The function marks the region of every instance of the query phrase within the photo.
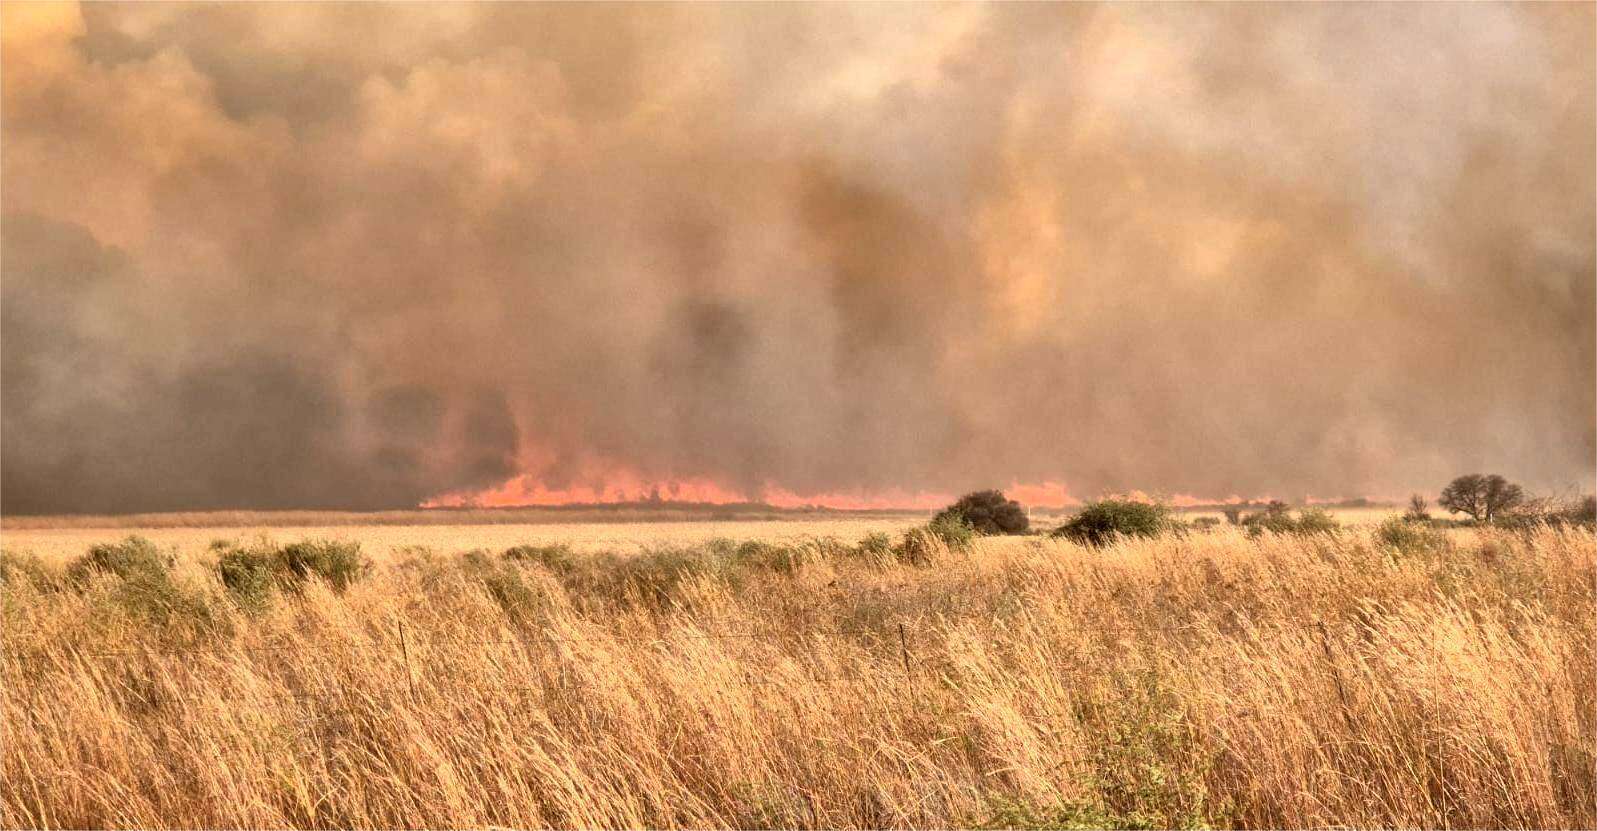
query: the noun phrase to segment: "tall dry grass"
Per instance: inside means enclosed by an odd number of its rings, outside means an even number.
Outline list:
[[[1450,538],[1381,542],[1369,528],[1316,537],[1248,537],[1227,531],[1127,542],[1100,551],[1032,539],[983,540],[970,554],[939,551],[925,568],[818,544],[788,553],[679,551],[625,560],[545,565],[422,553],[384,563],[341,595],[314,581],[252,613],[233,604],[199,561],[179,564],[174,601],[157,609],[110,576],[51,592],[15,576],[5,584],[0,821],[7,826],[645,826],[744,827],[1037,825],[1418,826],[1593,827],[1595,581],[1597,538],[1587,531],[1451,532]]]

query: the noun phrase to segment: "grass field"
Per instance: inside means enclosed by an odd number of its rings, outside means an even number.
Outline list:
[[[367,553],[379,558],[416,546],[447,552],[504,548],[514,545],[563,543],[581,551],[615,551],[674,545],[694,545],[718,538],[784,542],[828,536],[852,542],[871,532],[897,533],[926,521],[929,512],[901,511],[846,512],[743,509],[613,508],[596,507],[577,509],[554,508],[396,511],[368,513],[319,511],[241,511],[174,513],[119,516],[7,517],[0,521],[0,542],[7,550],[29,552],[57,562],[79,555],[91,545],[114,542],[135,533],[186,556],[199,557],[217,539],[239,541],[265,536],[276,540],[329,539],[359,542]],[[1334,509],[1330,512],[1346,525],[1375,523],[1398,512],[1395,508]],[[1051,528],[1070,512],[1040,509],[1031,515],[1038,528]],[[1214,511],[1182,512],[1185,519],[1222,516]]]
[[[1594,789],[1597,536],[1578,530],[1447,530],[1392,537],[1367,524],[1329,535],[1248,537],[1232,528],[1090,548],[1037,538],[983,538],[970,549],[855,546],[867,526],[900,533],[913,519],[855,524],[369,528],[350,529],[375,562],[344,589],[313,578],[247,597],[224,587],[204,546],[219,529],[171,529],[178,554],[170,572],[68,577],[59,568],[91,541],[121,536],[78,528],[48,545],[11,529],[6,549],[44,548],[37,563],[12,555],[2,594],[0,825],[15,826],[690,826],[694,827],[1217,826],[1593,827]],[[501,545],[563,539],[576,545],[505,560]],[[710,537],[765,538],[753,545],[708,542]],[[298,539],[303,529],[276,528],[278,541]]]

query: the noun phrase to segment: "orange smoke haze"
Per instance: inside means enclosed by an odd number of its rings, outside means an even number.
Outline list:
[[[985,487],[1041,508],[1137,490],[1202,503],[1224,494],[1433,494],[1461,472],[1501,472],[1534,491],[1592,487],[1597,443],[1597,87],[1592,4],[953,4],[25,3],[0,3],[0,245],[0,511],[27,514],[668,500],[929,509]]]

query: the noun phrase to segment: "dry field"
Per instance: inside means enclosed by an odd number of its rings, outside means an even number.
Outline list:
[[[205,554],[184,543],[175,568],[158,586],[108,575],[58,585],[47,561],[35,582],[14,568],[0,590],[6,651],[0,661],[0,825],[15,826],[461,827],[1218,826],[1590,827],[1597,824],[1594,783],[1597,537],[1583,530],[1453,531],[1390,540],[1366,525],[1331,535],[1246,537],[1234,528],[1091,548],[1033,538],[980,539],[968,552],[930,546],[912,561],[840,544],[685,547],[701,538],[679,535],[672,547],[521,562],[454,552],[504,542],[486,527],[440,534],[400,527],[393,539],[365,536],[377,564],[343,591],[314,579],[250,605],[225,589]],[[853,528],[784,529],[855,539]],[[577,541],[592,550],[611,540],[597,531]]]
[[[514,545],[563,543],[579,551],[627,551],[660,546],[700,544],[716,538],[781,542],[826,537],[852,542],[873,531],[896,534],[926,521],[930,512],[816,512],[740,510],[678,510],[667,507],[630,509],[563,509],[417,510],[362,513],[319,511],[241,511],[145,514],[118,516],[7,517],[0,521],[0,544],[7,550],[32,553],[58,563],[82,554],[90,545],[114,542],[135,533],[187,557],[201,557],[214,540],[246,541],[262,537],[285,542],[306,539],[328,539],[357,542],[378,561],[415,546],[448,552],[478,549],[500,550]],[[1332,509],[1338,521],[1350,525],[1375,523],[1398,512],[1392,508]],[[1051,528],[1069,516],[1069,511],[1044,509],[1031,514],[1038,528]],[[1217,511],[1189,511],[1178,514],[1187,521],[1202,516],[1222,518]]]
[[[851,541],[873,531],[896,533],[925,521],[925,515],[908,515],[862,519],[832,518],[812,520],[765,521],[757,520],[608,523],[599,522],[515,524],[497,523],[447,525],[329,524],[270,526],[164,526],[137,528],[35,528],[7,530],[0,535],[6,550],[31,552],[60,563],[83,553],[90,545],[115,542],[136,533],[187,558],[200,558],[214,540],[245,542],[263,537],[280,542],[322,539],[356,542],[379,563],[419,546],[447,553],[477,549],[499,550],[521,544],[545,545],[563,543],[580,552],[629,551],[663,546],[700,544],[716,538],[786,542],[829,536]]]

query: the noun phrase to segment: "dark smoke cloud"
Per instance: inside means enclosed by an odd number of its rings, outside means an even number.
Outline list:
[[[992,483],[1062,480],[1081,496],[1124,487],[1201,495],[1400,494],[1473,469],[1497,470],[1539,487],[1592,486],[1597,378],[1593,8],[1589,5],[668,6],[275,4],[5,5],[3,15],[2,509],[11,513],[239,507],[394,507],[531,473],[549,487],[584,486],[608,465],[656,482],[705,477],[745,491],[956,490]]]

